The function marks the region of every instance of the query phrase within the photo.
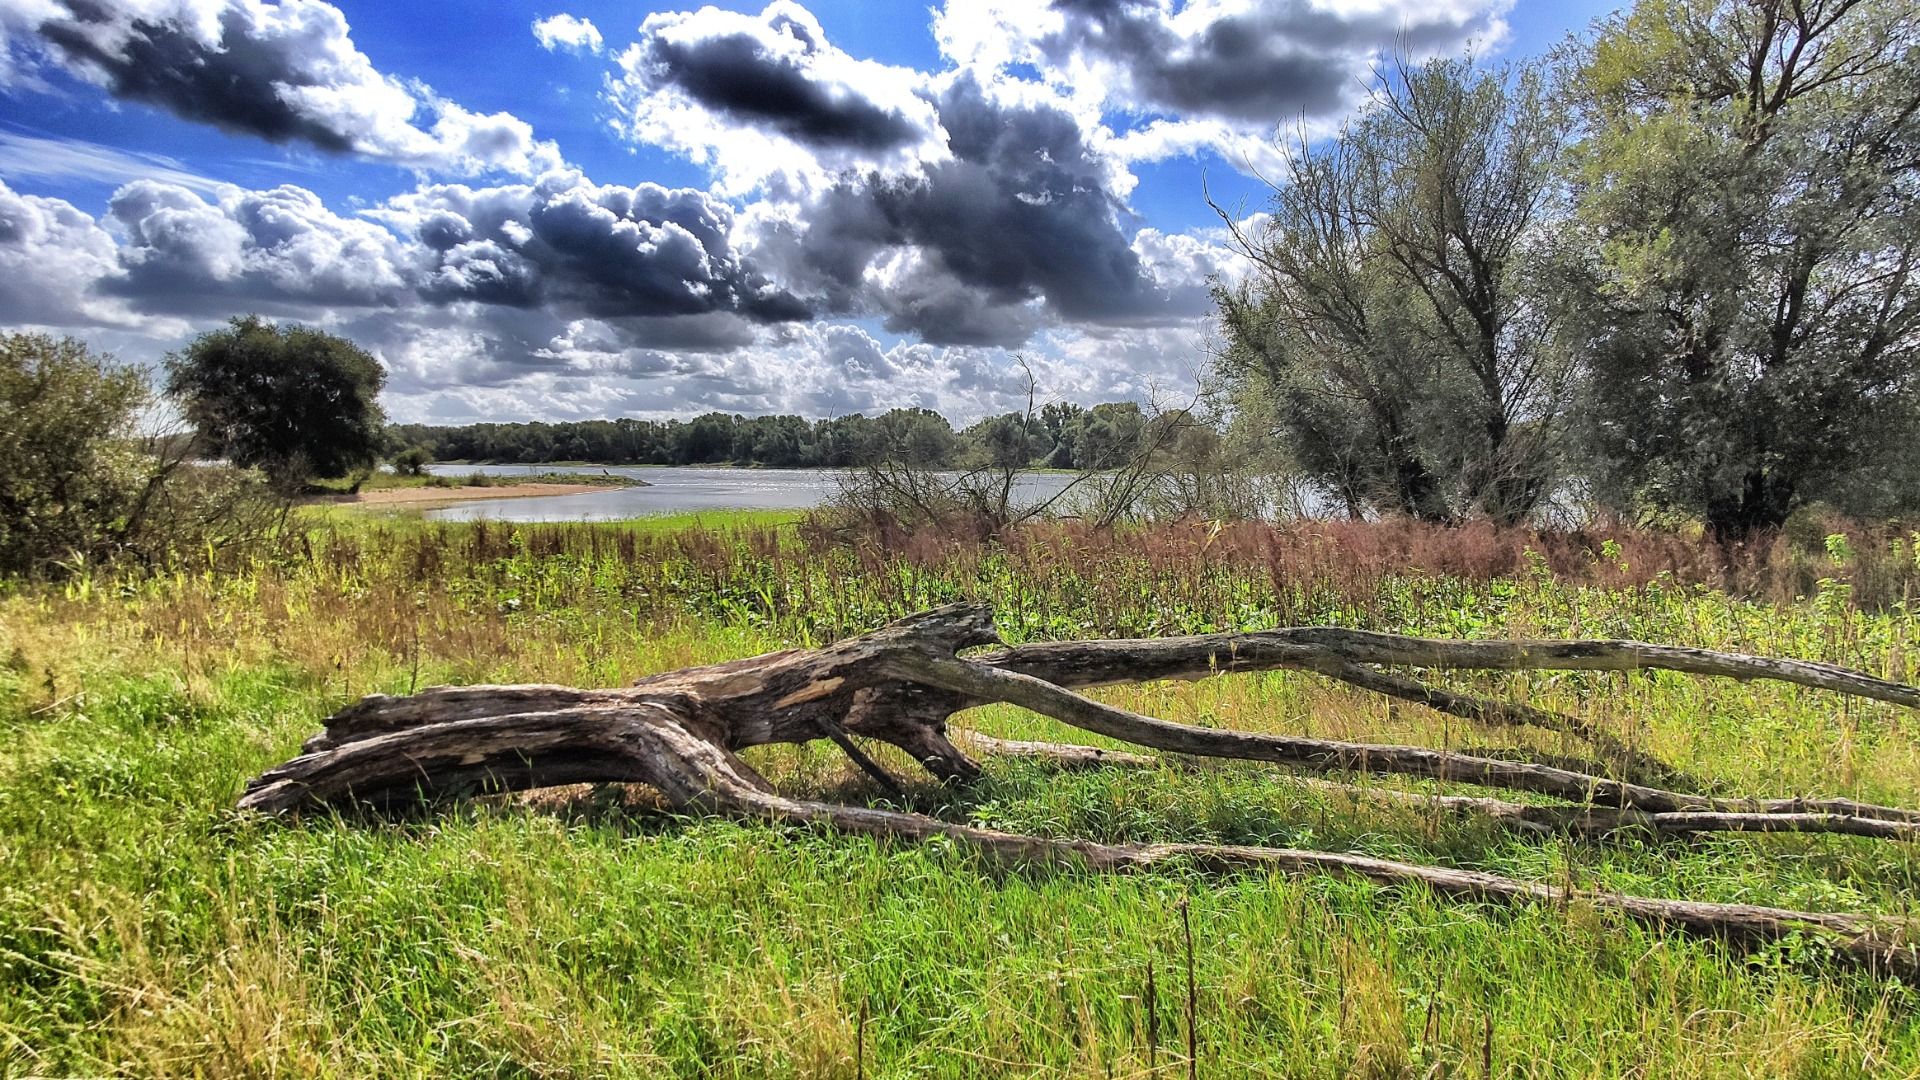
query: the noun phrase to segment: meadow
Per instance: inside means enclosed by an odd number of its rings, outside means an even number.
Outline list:
[[[661,670],[830,641],[955,598],[993,603],[1008,642],[1329,624],[1458,637],[1625,637],[1830,661],[1911,682],[1919,656],[1909,599],[1920,587],[1912,537],[1814,532],[1728,569],[1688,538],[1628,530],[1550,534],[1336,523],[1281,526],[1176,523],[1103,532],[1044,522],[990,545],[931,535],[850,535],[774,512],[594,525],[448,524],[317,514],[283,552],[141,574],[99,574],[0,594],[0,1074],[15,1076],[1189,1076],[1807,1077],[1920,1076],[1920,989],[1834,966],[1811,941],[1742,950],[1568,906],[1513,911],[1335,878],[1168,869],[1122,877],[992,867],[968,852],[667,814],[645,791],[584,788],[445,804],[407,815],[263,820],[231,809],[246,779],[289,756],[327,713],[365,694],[480,681],[618,685]],[[989,762],[987,779],[964,791],[921,780],[907,794],[914,810],[1044,836],[1266,844],[1348,851],[1647,895],[1915,915],[1920,856],[1911,845],[1823,835],[1741,835],[1679,841],[1540,839],[1340,795],[1253,764],[1062,773],[1031,762]],[[1636,673],[1451,676],[1446,683],[1581,714],[1716,791],[1920,804],[1920,717],[1795,687]],[[1510,753],[1580,754],[1587,748],[1541,732],[1489,731],[1297,672],[1097,690],[1103,700],[1185,723]],[[828,743],[748,755],[785,792],[859,803],[888,799]],[[1007,739],[1101,740],[998,705],[961,719]],[[1362,783],[1436,791],[1429,782],[1355,776]]]

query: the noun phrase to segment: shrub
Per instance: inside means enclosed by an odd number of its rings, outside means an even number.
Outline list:
[[[425,474],[426,466],[432,461],[432,455],[424,446],[413,445],[394,454],[390,461],[397,474],[404,476],[417,476]]]
[[[188,440],[139,433],[136,422],[154,398],[145,374],[90,351],[79,341],[13,333],[0,337],[0,575],[52,575],[107,561],[156,562],[183,550],[202,552],[261,535],[273,525],[278,508],[264,497],[257,475],[194,464],[187,459]]]

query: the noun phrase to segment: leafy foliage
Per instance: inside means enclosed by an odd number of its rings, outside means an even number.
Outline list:
[[[997,461],[1022,455],[1019,464],[1064,468],[1115,469],[1129,458],[1146,418],[1137,402],[1117,402],[1087,408],[1063,403],[1047,404],[1034,419],[1015,411],[986,419],[958,433],[942,415],[927,409],[899,408],[871,417],[859,414],[810,421],[794,415],[746,416],[714,412],[686,420],[649,421],[631,418],[551,423],[483,423],[460,426],[396,425],[389,428],[389,440],[424,447],[434,459],[534,464],[561,461],[619,464],[699,465],[718,464],[837,468],[866,464],[894,455],[919,466],[963,468],[983,456]]]
[[[91,564],[123,558],[150,564],[187,550],[201,552],[262,531],[270,513],[251,480],[230,470],[193,466],[186,461],[186,440],[140,435],[136,424],[153,399],[142,371],[117,365],[74,340],[15,333],[0,337],[0,575],[42,575],[82,570]]]
[[[279,491],[292,493],[311,477],[334,477],[371,468],[382,444],[383,414],[376,400],[386,375],[377,360],[346,339],[304,326],[277,326],[252,315],[233,319],[227,328],[208,332],[168,358],[168,390],[211,451],[241,466],[261,468]]]
[[[1269,217],[1252,235],[1222,213],[1257,272],[1244,286],[1217,290],[1227,338],[1222,366],[1249,412],[1269,417],[1298,469],[1327,486],[1350,511],[1390,511],[1443,522],[1478,513],[1506,522],[1521,520],[1548,494],[1557,474],[1556,430],[1565,402],[1565,362],[1529,282],[1539,272],[1539,225],[1548,208],[1562,128],[1537,71],[1478,70],[1471,61],[1435,60],[1414,68],[1399,67],[1382,79],[1376,106],[1333,141],[1290,148],[1288,173],[1273,191]]]
[[[1776,526],[1816,495],[1864,511],[1915,498],[1910,483],[1891,490],[1877,482],[1909,464],[1914,436],[1916,359],[1920,359],[1920,175],[1920,6],[1906,0],[1830,0],[1785,4],[1730,0],[1648,0],[1605,23],[1572,83],[1586,133],[1575,151],[1578,249],[1584,256],[1583,277],[1565,296],[1592,347],[1586,361],[1586,440],[1614,500],[1699,515],[1725,540]]]
[[[403,449],[392,455],[390,461],[396,473],[402,476],[419,476],[424,474],[427,466],[432,460],[432,456],[426,448],[417,444]]]
[[[114,546],[131,524],[148,477],[146,463],[133,445],[133,419],[150,394],[138,370],[114,366],[76,341],[26,335],[0,337],[0,572],[23,572],[58,558],[84,557]]]

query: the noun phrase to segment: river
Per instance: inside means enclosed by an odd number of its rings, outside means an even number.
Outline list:
[[[482,519],[525,522],[614,520],[663,514],[744,509],[808,509],[821,505],[836,493],[841,472],[827,469],[762,469],[688,466],[660,467],[434,464],[427,468],[436,475],[462,476],[476,473],[506,477],[552,473],[609,474],[645,482],[647,486],[605,489],[579,494],[471,501],[448,504],[424,511],[425,517],[438,520],[467,520]],[[1015,503],[1037,502],[1055,495],[1074,478],[1060,473],[1028,473],[1016,479]]]

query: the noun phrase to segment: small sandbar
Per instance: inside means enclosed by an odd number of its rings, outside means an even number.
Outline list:
[[[477,500],[578,494],[610,490],[609,484],[523,483],[519,484],[460,487],[423,487],[384,489],[359,493],[316,497],[301,501],[324,505],[391,505],[454,502]]]

